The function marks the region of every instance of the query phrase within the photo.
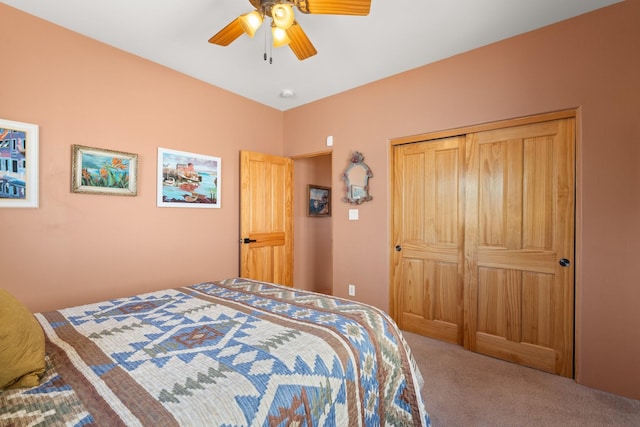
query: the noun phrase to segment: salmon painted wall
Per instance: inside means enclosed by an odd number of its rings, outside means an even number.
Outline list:
[[[40,207],[36,209],[0,209],[0,285],[13,293],[36,312],[141,292],[236,276],[238,272],[239,176],[238,169],[240,148],[282,155],[283,113],[82,36],[0,4],[0,51],[3,57],[0,72],[0,118],[38,124],[40,132]],[[156,167],[158,147],[221,157],[221,209],[156,208]],[[135,153],[139,156],[138,194],[136,198],[70,193],[72,143]]]
[[[332,181],[335,192],[343,187],[340,176],[353,150],[361,150],[374,175],[370,182],[373,200],[359,206],[360,221],[348,221],[349,205],[336,201],[333,211],[334,269],[333,286],[335,295],[347,297],[347,283],[357,284],[356,299],[387,309],[389,301],[390,243],[389,216],[389,139],[571,108],[579,108],[578,137],[576,300],[576,362],[578,383],[640,400],[640,342],[637,338],[640,325],[640,271],[636,265],[640,249],[640,165],[640,24],[640,1],[630,0],[618,4],[383,80],[285,112],[284,119],[285,138],[284,153],[291,156],[323,150],[327,134],[334,136]]]

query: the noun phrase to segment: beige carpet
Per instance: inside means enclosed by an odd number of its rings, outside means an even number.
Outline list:
[[[410,333],[404,331],[404,335],[411,348],[425,380],[422,396],[434,427],[477,427],[570,426],[597,427],[605,426],[628,427],[640,427],[640,401],[626,398],[588,388],[577,384],[572,380],[470,352],[460,347]]]

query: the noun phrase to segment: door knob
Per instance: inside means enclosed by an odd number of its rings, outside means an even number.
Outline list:
[[[559,264],[563,267],[568,267],[570,265],[570,261],[568,259],[564,258],[563,258],[559,260]]]
[[[244,238],[242,241],[242,243],[246,244],[254,242],[257,242],[257,240],[252,239],[248,238]]]
[[[402,248],[400,245],[396,245],[395,248],[396,251],[399,252],[403,249]]]

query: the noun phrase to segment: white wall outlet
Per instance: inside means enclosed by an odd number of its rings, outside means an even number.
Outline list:
[[[359,213],[358,209],[349,209],[348,215],[350,221],[351,220],[358,220],[359,218]]]
[[[353,284],[349,284],[348,287],[348,295],[351,296],[355,296],[356,291],[355,290],[355,285]]]

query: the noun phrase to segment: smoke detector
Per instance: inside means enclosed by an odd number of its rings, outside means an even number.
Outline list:
[[[279,96],[282,98],[291,98],[295,96],[295,94],[293,90],[289,89],[285,89],[281,91]]]

